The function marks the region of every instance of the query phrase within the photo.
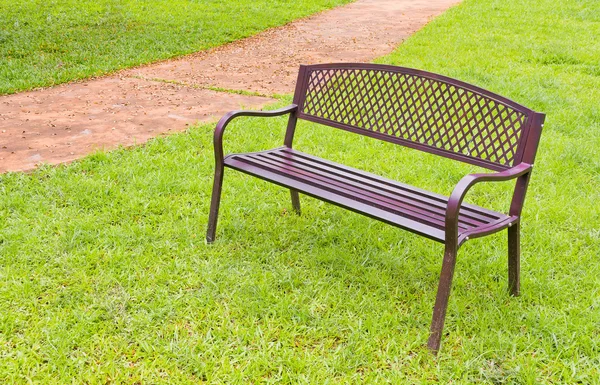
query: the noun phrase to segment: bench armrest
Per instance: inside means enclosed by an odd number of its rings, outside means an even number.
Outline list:
[[[456,186],[450,196],[448,201],[445,220],[446,238],[447,245],[448,241],[457,242],[458,238],[458,217],[461,204],[469,189],[474,185],[481,182],[497,182],[511,180],[527,174],[532,170],[532,165],[525,163],[521,163],[516,166],[500,172],[494,173],[487,173],[471,174],[462,178]]]
[[[245,110],[232,111],[226,114],[220,119],[215,128],[213,141],[214,145],[215,158],[217,162],[222,161],[224,156],[223,151],[222,140],[225,129],[230,122],[235,118],[244,116],[257,117],[274,117],[292,113],[296,111],[298,107],[294,104],[275,110],[267,111]]]

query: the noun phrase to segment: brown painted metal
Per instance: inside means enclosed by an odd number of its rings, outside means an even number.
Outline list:
[[[519,296],[520,292],[520,224],[518,220],[508,230],[508,283],[509,292],[514,296]]]
[[[434,240],[444,243],[446,238],[446,220],[448,201],[447,197],[393,181],[379,176],[322,159],[285,147],[254,153],[228,155],[224,160],[225,166],[256,176],[274,183],[383,221],[390,224],[412,231]],[[479,234],[501,229],[516,221],[518,217],[512,217],[476,206],[466,204],[461,206],[461,216],[456,213],[457,227],[463,236],[459,242],[463,242],[466,236],[475,237]]]
[[[301,97],[298,102],[300,118],[359,133],[496,170],[501,170],[520,163],[524,147],[521,139],[528,134],[527,118],[534,112],[505,98],[485,90],[448,77],[423,71],[399,67],[371,64],[353,64],[345,63],[307,66],[302,80]]]
[[[290,189],[294,210],[300,212],[299,192],[337,205],[443,243],[445,250],[428,345],[436,353],[439,349],[458,248],[467,240],[487,235],[508,228],[509,256],[508,260],[509,288],[512,295],[519,295],[520,237],[520,216],[543,125],[544,116],[501,96],[457,80],[423,71],[384,65],[347,63],[301,66],[292,105],[275,111],[238,111],[227,114],[218,123],[214,134],[215,156],[215,175],[207,235],[207,242],[214,242],[224,168],[232,168]],[[472,174],[461,179],[449,198],[291,149],[298,118],[312,121],[498,171],[494,173]],[[222,137],[227,124],[237,116],[276,116],[290,114],[283,147],[265,151],[223,156]],[[508,215],[462,202],[473,185],[483,182],[499,182],[517,180]]]
[[[297,109],[297,105],[291,105],[287,107],[272,111],[233,111],[228,113],[219,120],[215,129],[213,138],[215,162],[215,169],[213,190],[212,194],[207,233],[206,240],[210,243],[214,241],[215,237],[222,186],[224,167],[224,158],[222,141],[225,129],[229,122],[235,118],[243,116],[248,116],[271,117],[294,113]]]
[[[428,341],[428,347],[433,351],[437,353],[440,347],[442,333],[444,325],[446,312],[451,289],[451,285],[454,273],[458,248],[456,243],[449,242],[445,244],[445,249],[437,292],[430,329],[430,335]]]

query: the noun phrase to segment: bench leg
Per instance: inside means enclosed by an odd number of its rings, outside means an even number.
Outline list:
[[[520,223],[518,222],[508,228],[508,286],[510,294],[514,296],[520,296]]]
[[[456,262],[457,249],[457,245],[446,245],[443,262],[433,314],[428,343],[428,348],[432,350],[435,354],[439,351],[449,297],[454,270]]]
[[[223,180],[223,176],[224,168],[217,168],[215,171],[213,188],[210,208],[208,224],[206,239],[208,243],[212,243],[215,238],[220,200]]]
[[[299,199],[299,195],[298,191],[291,189],[290,189],[292,205],[295,212],[299,215],[300,215],[301,211],[300,201]]]

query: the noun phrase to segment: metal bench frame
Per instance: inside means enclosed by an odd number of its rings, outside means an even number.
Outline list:
[[[272,111],[234,111],[227,114],[218,122],[214,134],[215,174],[206,240],[210,243],[214,242],[225,166],[277,184],[290,189],[293,209],[300,214],[299,192],[337,205],[446,244],[428,343],[428,347],[435,352],[439,350],[458,249],[467,240],[508,229],[508,287],[511,294],[518,297],[520,289],[520,225],[521,213],[545,116],[498,95],[458,80],[423,71],[387,65],[345,63],[300,66],[293,102],[290,106]],[[291,148],[298,118],[391,142],[497,171],[493,173],[470,174],[461,179],[449,198],[303,153]],[[222,141],[224,131],[230,121],[241,116],[273,117],[287,114],[289,118],[283,147],[256,153],[224,155]],[[461,202],[471,187],[479,182],[498,182],[516,180],[508,215]]]

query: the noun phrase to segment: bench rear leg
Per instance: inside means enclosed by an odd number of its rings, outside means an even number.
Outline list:
[[[446,245],[438,289],[435,303],[430,331],[430,335],[428,341],[428,348],[432,350],[435,354],[439,351],[446,313],[456,261],[457,249],[457,245]]]
[[[295,212],[299,215],[300,215],[301,211],[300,201],[299,199],[299,195],[298,191],[291,189],[290,189],[292,205]]]
[[[508,228],[508,286],[510,294],[514,296],[520,296],[520,222],[517,222]]]
[[[223,180],[223,176],[224,168],[217,168],[215,171],[211,202],[209,214],[208,226],[207,230],[206,239],[208,243],[212,243],[215,239],[216,230],[217,224],[218,214],[220,203],[221,193]]]

